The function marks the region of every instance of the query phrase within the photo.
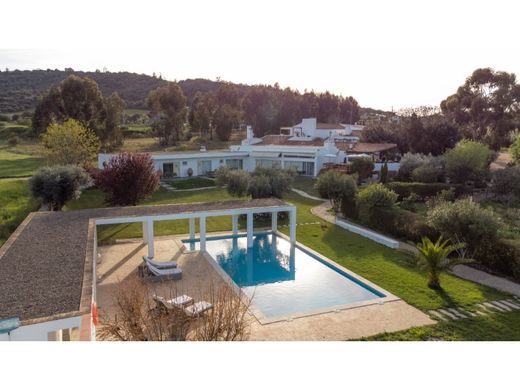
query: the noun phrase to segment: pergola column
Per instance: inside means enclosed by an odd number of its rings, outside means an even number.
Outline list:
[[[234,214],[233,216],[232,214],[232,233],[233,235],[237,235],[238,233],[238,220],[239,216],[238,214]]]
[[[191,217],[193,218],[189,218],[189,234],[190,240],[194,240],[195,238],[195,218]]]
[[[142,224],[142,233],[143,243],[147,244],[147,225],[148,225],[147,221],[143,221]]]
[[[292,208],[289,212],[290,218],[290,239],[291,243],[295,243],[296,241],[296,208]]]
[[[271,220],[272,224],[271,229],[273,233],[276,233],[278,229],[278,212],[272,212]]]
[[[206,218],[205,216],[201,216],[200,218],[200,222],[199,226],[200,230],[200,251],[206,251]]]
[[[252,212],[248,212],[247,215],[247,247],[249,248],[253,246],[253,214]]]
[[[148,257],[153,258],[154,256],[154,225],[153,220],[149,219],[144,223],[146,227],[146,242],[148,246]]]

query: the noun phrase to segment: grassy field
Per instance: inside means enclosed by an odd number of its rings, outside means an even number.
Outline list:
[[[320,197],[320,195],[316,189],[315,190],[314,185],[316,181],[316,179],[310,177],[302,176],[296,176],[293,185],[294,189],[295,188],[303,191],[309,194],[316,197]]]
[[[0,178],[15,177],[25,177],[30,176],[41,166],[43,159],[29,154],[19,153],[17,148],[8,148],[4,146],[0,148]]]
[[[27,180],[23,179],[4,179],[0,181],[0,246],[2,245],[16,228],[31,211],[37,210],[38,206],[38,202],[30,198],[28,193]]]
[[[202,177],[195,177],[187,179],[179,179],[163,180],[175,189],[193,189],[198,188],[215,186],[215,181],[211,179]]]
[[[518,324],[520,324],[520,311],[505,313],[498,313],[472,318],[446,322],[441,322],[433,326],[419,327],[400,332],[380,334],[363,340],[389,341],[427,341],[434,340],[457,341],[516,341],[520,340],[520,330]]]

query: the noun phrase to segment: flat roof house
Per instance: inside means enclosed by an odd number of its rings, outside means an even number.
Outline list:
[[[370,144],[359,142],[364,127],[359,125],[318,123],[316,118],[305,118],[298,124],[291,127],[281,128],[281,135],[266,135],[261,138],[254,137],[252,126],[247,126],[247,137],[238,145],[232,145],[229,150],[189,152],[167,152],[151,153],[156,169],[163,172],[164,177],[175,177],[204,176],[214,171],[221,166],[249,171],[253,171],[256,167],[295,169],[300,175],[316,177],[326,164],[347,164],[352,156],[371,156],[375,163],[375,171],[379,170],[382,164],[378,163],[382,159],[393,155],[398,145],[389,143]],[[98,165],[101,169],[114,155],[101,153],[98,157]],[[389,170],[398,170],[398,163],[389,164]]]

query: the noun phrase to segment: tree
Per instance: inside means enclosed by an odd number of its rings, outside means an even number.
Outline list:
[[[445,153],[446,171],[449,178],[454,182],[463,184],[470,180],[478,182],[484,181],[489,176],[489,166],[494,157],[494,153],[485,145],[478,142],[465,140],[458,143],[456,146]]]
[[[496,149],[510,144],[509,133],[519,128],[520,120],[520,86],[516,81],[515,75],[511,73],[496,71],[490,68],[479,68],[474,71],[458,89],[456,93],[446,98],[441,104],[442,112],[456,125],[463,136],[472,140],[483,142],[492,148]]]
[[[341,208],[342,202],[352,203],[348,201],[355,198],[357,187],[356,182],[352,176],[343,174],[332,170],[329,170],[319,175],[316,182],[316,188],[322,198],[329,199],[335,212],[338,212]]]
[[[212,129],[216,106],[215,95],[210,92],[203,94],[198,92],[195,96],[191,107],[189,119],[192,131],[199,132],[204,140],[209,137],[209,139],[213,139],[213,134]]]
[[[162,145],[175,145],[179,139],[183,127],[186,121],[187,110],[186,105],[186,99],[182,90],[177,83],[170,82],[164,87],[160,87],[150,92],[147,100],[147,104],[150,111],[151,125],[155,135],[159,138]]]
[[[450,270],[456,265],[461,264],[468,263],[469,261],[459,257],[450,258],[449,255],[465,247],[465,243],[460,243],[451,245],[449,244],[450,240],[443,241],[442,236],[434,243],[427,237],[422,237],[422,242],[417,245],[418,253],[417,260],[417,264],[420,269],[426,271],[428,280],[428,287],[435,289],[440,289],[440,273]]]
[[[510,152],[513,163],[518,164],[520,164],[520,134],[518,134],[515,138],[515,139],[514,143],[510,146],[509,152]]]
[[[261,198],[272,197],[281,198],[287,192],[291,190],[294,179],[295,172],[290,170],[262,168],[256,168],[252,175],[250,186],[248,191],[252,198]]]
[[[381,168],[379,182],[382,184],[386,184],[388,180],[388,165],[386,160]]]
[[[102,190],[105,194],[105,200],[107,204],[117,206],[137,205],[141,201],[152,194],[159,186],[160,177],[159,173],[155,169],[153,161],[150,155],[145,153],[122,153],[112,158],[102,169],[94,174],[96,186]]]
[[[374,164],[370,158],[366,157],[361,157],[359,158],[352,158],[350,162],[350,168],[353,173],[357,173],[358,177],[358,183],[361,183],[361,181],[370,177],[374,169]]]
[[[227,179],[223,176],[220,177],[219,182],[220,183],[226,182],[227,188],[228,193],[232,196],[238,197],[242,197],[246,195],[248,191],[250,180],[250,176],[248,172],[240,170],[236,170],[227,172]],[[226,175],[222,170],[222,175]]]
[[[217,108],[214,117],[214,121],[215,131],[217,136],[219,140],[224,141],[228,141],[231,135],[233,129],[236,125],[238,117],[237,111],[231,106],[227,104],[224,104]]]
[[[121,124],[125,107],[125,103],[115,91],[109,97],[104,100],[106,112],[105,122],[105,126],[100,132],[100,140],[102,145],[109,145],[110,147],[121,146],[123,141],[123,134],[121,128]]]
[[[99,148],[99,141],[96,135],[77,121],[73,119],[69,119],[61,124],[54,123],[50,125],[42,136],[42,142],[47,159],[53,164],[59,164],[64,165],[69,164],[82,165],[96,158]]]
[[[111,147],[120,142],[120,119],[122,114],[123,104],[120,98],[114,96],[104,99],[97,83],[88,77],[80,77],[71,75],[58,85],[52,86],[47,94],[42,97],[35,110],[33,117],[33,130],[36,135],[43,133],[51,123],[61,123],[69,119],[75,119],[85,127],[94,131],[100,140],[102,145],[106,147]]]
[[[56,166],[40,168],[29,180],[29,190],[32,196],[48,206],[49,211],[60,211],[69,200],[80,198],[79,197],[83,188],[89,187],[92,183],[90,176],[80,167],[73,165],[60,165]]]

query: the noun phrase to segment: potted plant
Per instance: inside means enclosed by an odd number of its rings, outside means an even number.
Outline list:
[[[190,166],[190,168],[188,168],[187,173],[190,178],[193,174],[193,170]]]

